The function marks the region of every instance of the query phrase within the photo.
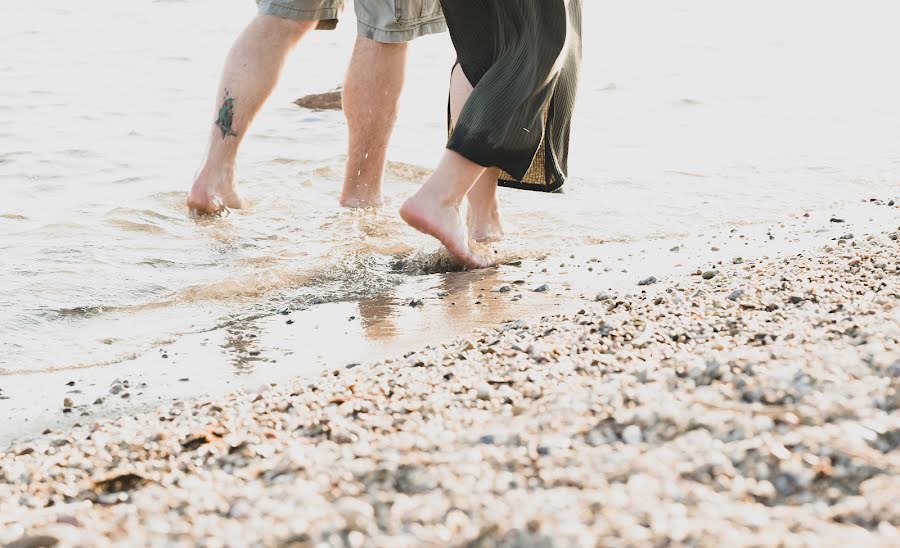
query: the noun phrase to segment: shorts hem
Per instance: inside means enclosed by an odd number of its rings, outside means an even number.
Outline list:
[[[265,1],[259,2],[258,13],[262,15],[270,15],[286,19],[298,21],[318,21],[337,20],[341,10],[336,8],[302,9],[281,4],[275,1]]]
[[[378,42],[387,43],[403,43],[411,41],[416,38],[432,34],[442,33],[447,31],[446,22],[442,19],[424,23],[416,24],[414,28],[404,29],[388,30],[377,28],[358,20],[358,35]]]

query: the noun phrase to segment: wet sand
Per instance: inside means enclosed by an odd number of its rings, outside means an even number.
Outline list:
[[[900,541],[898,433],[900,429],[900,237],[897,208],[884,200],[836,212],[814,212],[774,225],[745,227],[679,241],[642,242],[643,249],[606,245],[607,255],[593,256],[594,249],[477,274],[457,288],[414,288],[407,297],[422,304],[387,303],[371,324],[388,331],[413,325],[433,340],[400,351],[388,344],[365,360],[321,363],[319,373],[229,394],[177,399],[148,411],[152,397],[81,417],[91,407],[89,390],[53,404],[63,421],[39,436],[20,436],[0,454],[0,543],[32,541],[43,535],[70,543],[147,545],[404,546],[441,545],[512,546],[657,545],[895,545]],[[511,321],[487,328],[472,296],[493,312],[503,303]],[[307,324],[300,311],[264,319],[262,326]],[[113,400],[137,389],[120,381],[95,387]],[[195,377],[186,349],[176,373]],[[305,360],[285,355],[297,375]],[[454,318],[450,311],[459,305],[469,311]]]
[[[577,247],[563,254],[517,261],[484,270],[413,276],[386,295],[354,301],[280,307],[172,339],[108,365],[34,372],[28,370],[0,376],[0,413],[10,419],[0,426],[0,445],[31,438],[46,430],[62,431],[77,423],[148,411],[178,399],[217,396],[241,389],[251,389],[358,363],[363,367],[426,345],[448,343],[480,327],[516,320],[536,320],[549,313],[572,313],[595,301],[599,294],[626,296],[648,288],[640,284],[650,278],[664,279],[716,268],[738,257],[745,259],[790,255],[827,244],[848,232],[877,233],[896,228],[898,211],[885,200],[867,201],[829,211],[801,212],[781,223],[749,225],[674,239],[610,242]],[[837,215],[844,223],[829,222]],[[412,262],[436,262],[413,258]]]

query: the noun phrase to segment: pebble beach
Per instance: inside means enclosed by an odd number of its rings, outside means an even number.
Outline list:
[[[893,4],[813,1],[654,3],[652,18],[642,2],[584,1],[584,63],[572,132],[569,181],[561,195],[501,189],[504,240],[483,245],[493,267],[462,271],[433,238],[406,226],[396,210],[430,175],[446,147],[448,81],[457,56],[448,33],[416,38],[405,56],[406,76],[384,172],[383,209],[339,208],[348,157],[341,88],[359,31],[349,1],[332,32],[310,32],[284,60],[284,73],[241,144],[237,177],[246,208],[207,218],[187,214],[184,197],[207,149],[215,88],[225,55],[258,8],[253,2],[88,0],[69,7],[22,1],[0,10],[0,121],[0,253],[0,548],[85,547],[512,547],[900,546],[900,123],[900,71],[888,71],[900,46]]]
[[[727,262],[720,269],[646,280],[631,295],[603,293],[577,313],[487,327],[448,344],[424,348],[371,365],[337,368],[317,377],[222,396],[180,401],[132,416],[84,422],[0,449],[0,544],[10,547],[127,545],[132,546],[714,546],[896,546],[900,541],[900,282],[900,231],[846,236],[798,255]]]

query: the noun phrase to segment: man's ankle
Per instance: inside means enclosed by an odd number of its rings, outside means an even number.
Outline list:
[[[345,185],[341,193],[340,202],[342,206],[349,207],[377,207],[383,204],[383,200],[380,187],[374,190],[368,187],[350,186]]]
[[[218,163],[206,162],[198,173],[197,178],[203,178],[228,179],[233,178],[236,172],[236,167],[234,164],[224,163]]]

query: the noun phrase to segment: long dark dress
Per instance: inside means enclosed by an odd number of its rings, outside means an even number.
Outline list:
[[[474,89],[450,135],[447,147],[479,165],[501,168],[501,186],[552,192],[558,190],[566,181],[570,129],[582,52],[581,41],[581,0],[441,0],[442,5],[459,63]]]

